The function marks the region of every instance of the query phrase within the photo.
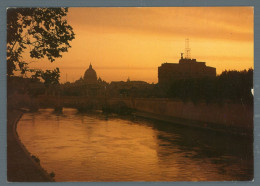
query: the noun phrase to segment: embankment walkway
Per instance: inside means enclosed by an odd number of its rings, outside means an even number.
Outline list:
[[[7,121],[7,181],[10,182],[53,182],[54,180],[41,168],[40,164],[37,163],[32,159],[30,154],[25,148],[20,141],[16,131],[16,126],[23,113],[22,111],[17,110],[13,110],[8,112]]]

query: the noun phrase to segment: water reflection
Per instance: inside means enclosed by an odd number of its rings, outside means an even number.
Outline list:
[[[249,180],[253,178],[253,140],[248,138],[237,136],[233,136],[211,131],[211,132],[203,130],[178,126],[174,126],[169,124],[163,125],[156,123],[154,125],[155,130],[161,131],[157,137],[160,149],[158,151],[158,156],[164,163],[169,165],[174,155],[178,153],[181,158],[185,157],[186,163],[179,163],[179,165],[184,165],[183,169],[192,169],[197,168],[196,172],[191,174],[207,175],[206,180],[222,180],[223,178],[229,180]],[[210,168],[220,175],[215,174],[209,171]],[[196,179],[200,181],[200,178]]]
[[[41,110],[37,113],[25,113],[18,125],[18,133],[22,141],[30,152],[40,158],[42,166],[50,172],[54,171],[56,175],[56,181],[170,181],[229,180],[250,180],[253,174],[252,143],[251,139],[225,135],[218,133],[206,131],[159,122],[130,117],[126,118],[111,115],[107,116],[97,113],[79,114],[76,110],[70,109],[65,109],[63,114],[57,115],[53,114],[51,110]]]

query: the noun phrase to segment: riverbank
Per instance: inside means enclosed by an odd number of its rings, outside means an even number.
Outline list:
[[[23,113],[21,110],[9,110],[7,116],[7,181],[12,182],[53,182],[54,180],[48,174],[31,156],[31,155],[26,149],[20,141],[16,131],[16,128],[17,124]]]
[[[253,131],[249,129],[240,127],[230,126],[229,126],[218,124],[207,122],[200,122],[192,120],[188,120],[186,119],[173,117],[167,116],[162,116],[158,114],[152,114],[150,113],[137,111],[137,112],[134,113],[135,116],[144,118],[149,119],[171,123],[184,126],[191,127],[199,128],[204,130],[208,130],[216,132],[219,132],[232,135],[236,135],[250,137],[250,139],[253,135]]]
[[[237,104],[229,102],[224,103],[220,104],[213,103],[209,104],[202,102],[195,104],[191,102],[183,102],[179,100],[175,100],[164,98],[140,98],[130,99],[127,98],[123,99],[112,99],[108,101],[110,105],[124,105],[125,108],[130,108],[136,111],[136,115],[139,116],[168,122],[176,124],[186,125],[199,128],[206,129],[233,134],[236,134],[248,136],[253,136],[253,106],[251,105]]]

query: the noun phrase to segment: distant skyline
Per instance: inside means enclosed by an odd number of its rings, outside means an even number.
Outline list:
[[[254,50],[253,7],[154,7],[148,8],[144,7],[140,8],[136,7],[124,8],[119,7],[115,8],[69,8],[69,12],[67,18],[69,24],[73,27],[75,34],[75,39],[71,43],[72,48],[69,49],[67,53],[63,53],[63,58],[58,58],[55,62],[51,63],[45,59],[38,60],[32,59],[28,59],[28,61],[38,61],[30,65],[36,68],[51,69],[59,66],[61,73],[61,82],[63,83],[67,80],[71,82],[80,78],[91,63],[96,71],[98,76],[108,82],[121,80],[126,81],[128,77],[132,80],[140,80],[157,83],[158,79],[157,69],[163,62],[177,63],[181,55],[185,48],[185,39],[189,37],[191,52],[191,58],[195,58],[199,61],[206,62],[207,66],[216,67],[218,75],[225,70],[240,70],[253,68]]]

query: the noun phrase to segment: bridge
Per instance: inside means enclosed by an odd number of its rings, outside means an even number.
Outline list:
[[[79,111],[96,110],[104,110],[109,111],[107,110],[120,111],[118,112],[123,111],[127,109],[128,107],[128,110],[134,107],[134,105],[129,102],[130,98],[124,98],[126,99],[118,98],[112,98],[108,99],[105,97],[90,97],[70,96],[39,96],[33,100],[31,106],[31,108],[35,108],[36,110],[39,108],[52,108],[57,111],[61,111],[63,107],[72,108],[78,109]]]

